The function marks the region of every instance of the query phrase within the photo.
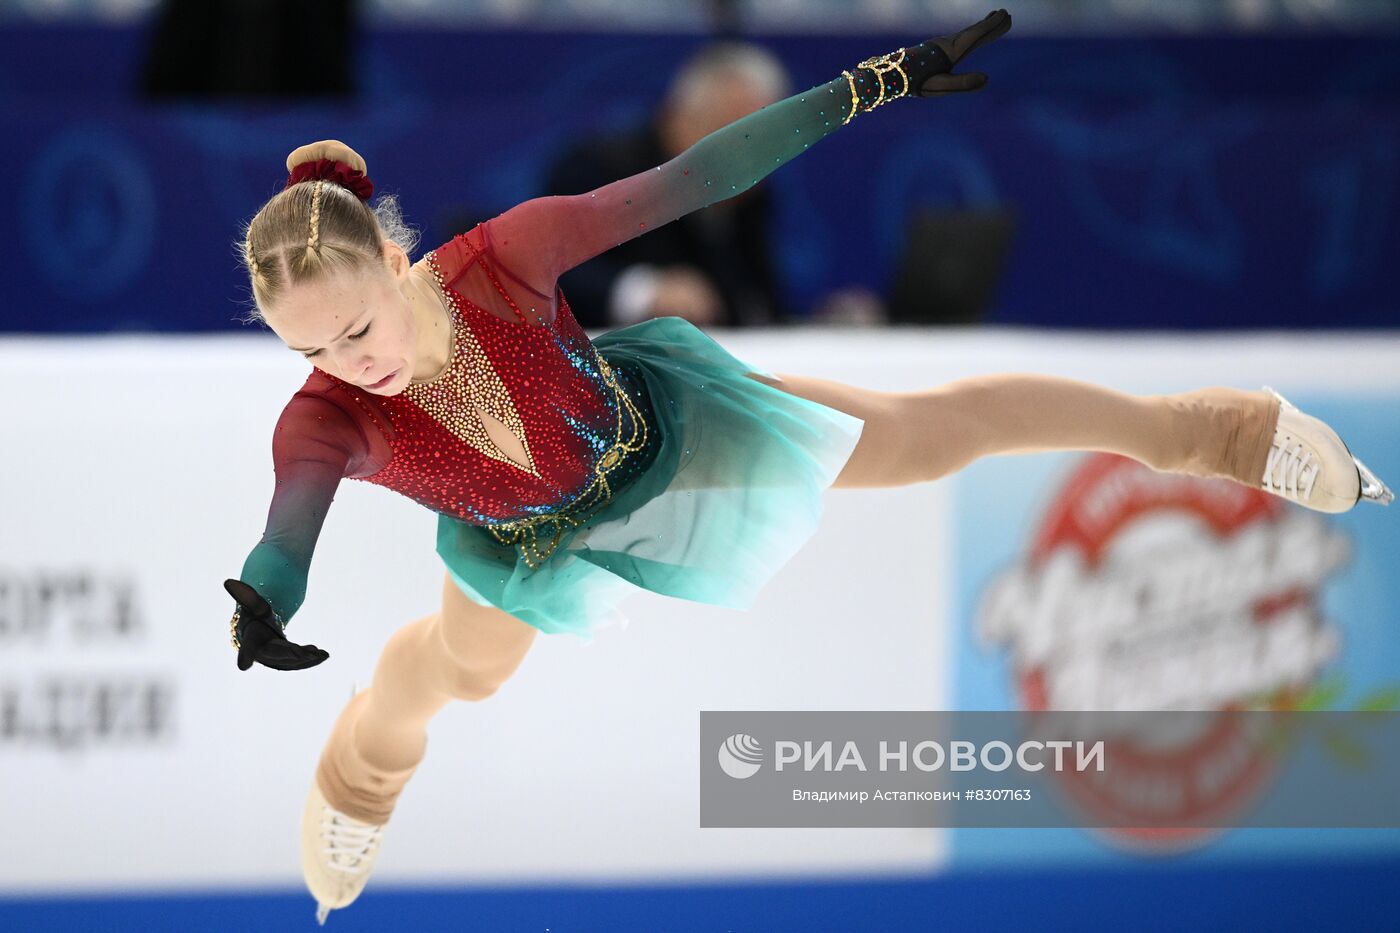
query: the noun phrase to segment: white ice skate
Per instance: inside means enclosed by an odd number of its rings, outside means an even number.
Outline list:
[[[330,910],[346,907],[355,900],[363,889],[378,853],[385,824],[372,824],[353,819],[328,804],[313,775],[312,785],[303,812],[301,826],[301,850],[303,874],[308,888],[318,902],[317,922],[323,926]],[[357,685],[353,685],[350,694],[352,701],[357,692]]]
[[[346,907],[359,896],[365,885],[379,850],[385,824],[370,824],[349,817],[328,804],[314,778],[302,817],[301,832],[302,866],[306,884],[318,903],[317,922],[323,926],[330,910]]]
[[[1393,500],[1393,494],[1360,460],[1354,457],[1335,431],[1319,419],[1303,413],[1270,387],[1263,388],[1280,401],[1279,419],[1259,488],[1311,509],[1331,513],[1347,512],[1363,498],[1387,505]]]

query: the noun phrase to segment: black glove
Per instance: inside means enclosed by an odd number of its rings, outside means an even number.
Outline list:
[[[938,96],[948,93],[975,91],[986,85],[988,78],[983,73],[951,74],[951,69],[974,50],[996,40],[1011,28],[1012,18],[1006,10],[996,10],[981,21],[952,35],[930,39],[909,50],[909,56],[916,64],[909,70],[912,95],[923,97]]]
[[[1011,15],[1004,10],[997,10],[979,22],[952,35],[932,38],[918,45],[867,60],[847,73],[855,96],[854,106],[847,119],[856,112],[868,112],[880,105],[903,96],[931,97],[951,93],[975,91],[986,85],[988,77],[983,73],[951,74],[951,69],[975,49],[994,41],[1011,28]]]
[[[225,589],[238,603],[240,610],[235,632],[239,647],[237,665],[240,670],[248,670],[255,661],[276,670],[300,670],[314,666],[329,658],[329,653],[313,645],[301,646],[286,640],[269,604],[249,585],[239,580],[230,579],[225,581]]]

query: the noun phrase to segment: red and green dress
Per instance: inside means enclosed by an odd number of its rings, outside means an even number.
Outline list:
[[[427,259],[452,310],[452,350],[447,368],[433,381],[411,385],[396,396],[377,396],[315,368],[284,409],[272,434],[276,484],[264,533],[239,575],[264,597],[285,625],[304,602],[313,549],[337,486],[345,478],[387,486],[438,513],[437,551],[461,591],[479,603],[497,607],[544,631],[590,635],[600,624],[621,619],[617,604],[637,588],[704,603],[743,608],[814,532],[822,512],[822,495],[851,455],[864,422],[746,376],[765,372],[730,355],[707,335],[677,316],[653,319],[588,339],[556,283],[561,273],[626,240],[747,188],[842,124],[850,108],[849,84],[843,77],[764,108],[706,137],[667,163],[587,193],[529,200],[436,248]]]

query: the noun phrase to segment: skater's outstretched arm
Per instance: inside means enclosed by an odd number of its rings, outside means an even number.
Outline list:
[[[826,83],[770,105],[708,135],[666,163],[580,195],[540,197],[523,203],[487,222],[493,246],[503,264],[540,294],[551,295],[558,275],[596,255],[691,212],[740,193],[853,118],[899,97],[939,95],[980,89],[986,82],[985,74],[950,74],[952,68],[971,51],[998,38],[1010,28],[1011,16],[1001,9],[965,30],[861,63]]]
[[[277,422],[272,447],[276,483],[263,536],[246,559],[239,579],[225,584],[240,606],[240,613],[272,626],[280,641],[242,646],[238,665],[245,669],[255,660],[278,669],[297,669],[324,660],[325,653],[312,646],[297,646],[279,637],[304,600],[312,553],[340,479],[353,473],[368,455],[368,444],[354,420],[333,402],[321,396],[297,394],[288,404]],[[255,632],[255,640],[268,637],[266,632]],[[240,631],[239,642],[247,641]]]

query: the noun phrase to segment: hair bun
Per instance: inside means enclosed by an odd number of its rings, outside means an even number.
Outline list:
[[[367,174],[367,167],[363,158],[351,148],[339,140],[322,140],[298,147],[287,156],[286,166],[289,173],[302,163],[322,160],[339,161],[362,173]]]

